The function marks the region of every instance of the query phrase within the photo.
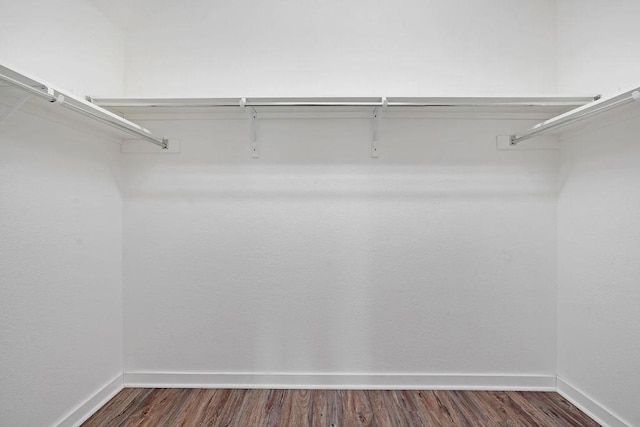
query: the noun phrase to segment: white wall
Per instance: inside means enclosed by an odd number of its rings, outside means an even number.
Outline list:
[[[632,425],[640,425],[640,408],[637,403],[640,392],[640,316],[638,310],[640,303],[640,289],[638,285],[640,269],[640,188],[637,183],[640,178],[640,147],[637,136],[640,131],[638,111],[632,119],[605,127],[594,126],[564,141],[562,178],[558,208],[559,222],[559,273],[558,374],[565,381]]]
[[[270,373],[555,374],[556,340],[556,188],[557,151],[496,151],[494,135],[526,127],[532,121],[460,120],[383,120],[381,158],[373,160],[369,157],[370,120],[299,120],[260,121],[261,158],[249,159],[246,120],[180,121],[150,121],[145,124],[182,141],[182,153],[173,155],[129,154],[125,155],[124,264],[125,312],[125,372]]]
[[[0,260],[0,370],[2,381],[0,396],[0,425],[22,426],[51,425],[71,416],[68,421],[74,421],[106,395],[100,395],[86,407],[79,406],[105,387],[112,392],[122,372],[122,199],[120,193],[120,146],[106,139],[104,130],[93,125],[77,125],[77,118],[39,106],[38,101],[31,101],[22,111],[0,124]],[[123,87],[123,31],[93,8],[80,0],[51,1],[0,1],[0,63],[40,77],[55,85],[80,95],[89,94],[120,95]],[[15,89],[0,88],[0,112],[16,99]]]
[[[79,96],[89,95],[120,96],[123,92],[124,66],[124,31],[84,0],[65,0],[49,1],[27,0],[0,0],[0,64],[37,76],[60,88],[65,89]]]
[[[0,371],[3,377],[0,392],[0,426],[46,426],[59,421],[122,373],[122,201],[120,193],[120,145],[85,130],[67,126],[70,120],[53,121],[48,113],[42,117],[20,111],[0,126],[0,290]]]
[[[640,256],[640,210],[638,185],[640,152],[637,137],[639,131],[637,110],[632,106],[566,135],[563,143],[562,168],[558,206],[559,254],[558,299],[559,303],[558,340],[558,374],[562,381],[598,404],[630,425],[640,425],[640,412],[637,398],[640,394],[640,318],[638,310],[640,292],[637,285],[640,272],[637,261]],[[640,3],[634,0],[597,1],[558,0],[558,59],[559,91],[567,93],[588,90],[609,94],[640,86],[640,61],[634,53],[640,41],[637,19],[640,14]],[[611,426],[617,421],[609,418]]]
[[[131,22],[126,41],[126,96],[195,97],[255,96],[349,96],[528,95],[551,94],[556,91],[556,0],[454,0],[409,0],[400,2],[362,0],[352,1],[291,0],[261,1],[223,1],[190,0],[181,2],[153,2]]]
[[[640,31],[638,31],[638,18],[640,14],[640,2],[633,0],[558,0],[558,88],[561,93],[572,94],[600,94],[608,95],[640,86],[640,57],[636,54],[640,41]]]

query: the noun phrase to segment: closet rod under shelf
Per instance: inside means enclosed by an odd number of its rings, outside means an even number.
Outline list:
[[[550,132],[616,108],[634,102],[640,103],[640,87],[626,92],[613,96],[596,100],[592,102],[559,115],[544,121],[522,132],[510,136],[511,145],[516,145],[519,143],[540,135]]]
[[[90,118],[145,140],[166,149],[168,145],[168,140],[163,138],[157,138],[147,129],[137,124],[123,118],[109,111],[71,95],[56,89],[51,88],[44,84],[41,84],[30,77],[17,72],[6,67],[0,66],[0,79],[9,85],[15,87],[24,91],[31,95],[37,96],[50,102],[64,107]],[[29,82],[28,84],[20,80],[25,80]]]

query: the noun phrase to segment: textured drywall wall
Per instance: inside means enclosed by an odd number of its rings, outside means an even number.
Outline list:
[[[45,80],[51,84],[80,96],[88,95],[117,96],[122,95],[124,74],[124,34],[121,28],[84,0],[65,0],[49,1],[27,0],[0,0],[0,64],[20,70]]]
[[[638,31],[638,16],[640,16],[640,3],[636,0],[558,0],[558,88],[561,93],[574,94],[601,94],[608,95],[640,86],[640,58],[635,53],[640,43],[640,31]]]
[[[495,134],[512,132],[533,123],[525,120],[382,120],[381,158],[370,159],[370,121],[365,119],[327,120],[261,120],[259,133],[261,158],[253,161],[249,156],[247,120],[177,121],[142,122],[182,142],[181,154],[125,154],[124,251],[125,322],[125,372],[372,373],[555,374],[556,344],[556,188],[557,151],[496,151]]]
[[[640,288],[638,284],[640,276],[640,189],[640,145],[638,141],[640,109],[635,115],[621,121],[612,116],[603,128],[599,122],[563,142],[561,188],[558,205],[559,225],[559,269],[558,376],[631,425],[640,425],[640,408],[637,403],[640,392],[640,317]]]
[[[122,202],[119,185],[119,146],[107,138],[103,128],[33,99],[19,112],[0,124],[0,321],[0,370],[2,381],[0,396],[0,426],[40,426],[57,424],[106,386],[122,373]],[[0,1],[0,64],[31,74],[78,95],[121,95],[123,86],[124,33],[118,26],[82,0],[51,1]],[[14,88],[0,88],[0,112],[20,95]]]
[[[193,96],[197,97],[244,96],[446,96],[553,94],[556,89],[556,0],[454,0],[414,0],[395,2],[381,0],[321,1],[317,0],[233,1],[188,0],[181,2],[155,2],[127,22],[130,28],[126,37],[126,95],[131,96]]]
[[[2,123],[0,129],[0,334],[0,426],[52,426],[122,373],[122,226],[122,201],[120,193],[120,160],[119,145],[95,134],[96,129],[71,127],[47,114],[34,114],[21,111]],[[26,108],[29,112],[38,102],[34,101]]]
[[[638,262],[640,255],[640,188],[637,184],[640,176],[639,114],[638,106],[632,105],[593,120],[577,129],[569,129],[564,137],[558,207],[558,310],[558,374],[560,378],[618,418],[631,425],[640,425],[640,412],[637,398],[640,394],[640,317],[638,310],[640,303],[640,270]],[[637,18],[640,14],[640,2],[632,0],[596,1],[558,0],[558,89],[563,93],[592,91],[610,94],[640,86],[640,61],[634,53],[640,41]]]

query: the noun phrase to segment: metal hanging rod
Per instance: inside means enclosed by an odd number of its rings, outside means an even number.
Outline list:
[[[511,135],[510,140],[511,145],[515,145],[532,138],[589,118],[599,114],[633,102],[640,102],[640,87],[617,95],[606,98],[599,99],[577,108],[544,121],[520,133]]]
[[[0,65],[0,80],[5,82],[9,85],[20,89],[32,95],[45,99],[54,104],[62,106],[80,114],[140,138],[166,149],[168,145],[168,140],[163,138],[157,138],[147,129],[98,106],[57,89],[52,88],[16,71]]]
[[[532,97],[528,98],[518,97],[377,97],[353,97],[321,98],[314,98],[176,98],[172,99],[148,98],[131,99],[119,98],[88,98],[90,102],[100,106],[109,108],[144,107],[235,107],[239,106],[248,107],[391,107],[538,107],[577,107],[593,101],[595,97]]]

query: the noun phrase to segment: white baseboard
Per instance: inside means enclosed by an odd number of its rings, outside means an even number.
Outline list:
[[[557,377],[557,392],[571,403],[603,426],[610,427],[627,427],[631,425],[623,421],[612,412],[584,393],[568,383],[560,377]]]
[[[566,399],[599,423],[608,427],[629,427],[626,423],[612,412],[561,378],[551,375],[478,375],[458,374],[440,375],[418,374],[320,374],[206,373],[152,372],[126,372],[112,380],[55,425],[59,427],[75,427],[80,425],[125,387],[162,388],[228,388],[355,389],[414,389],[447,390],[556,391]]]
[[[75,427],[80,425],[85,421],[119,392],[123,389],[123,375],[119,375],[95,393],[83,403],[73,410],[60,421],[56,424],[59,427]]]
[[[288,374],[278,373],[274,374],[252,373],[189,373],[167,372],[124,372],[124,387],[162,388],[282,388],[300,389],[304,388],[315,389],[419,389],[442,390],[487,390],[556,391],[556,377],[552,375],[454,375],[396,374]]]

